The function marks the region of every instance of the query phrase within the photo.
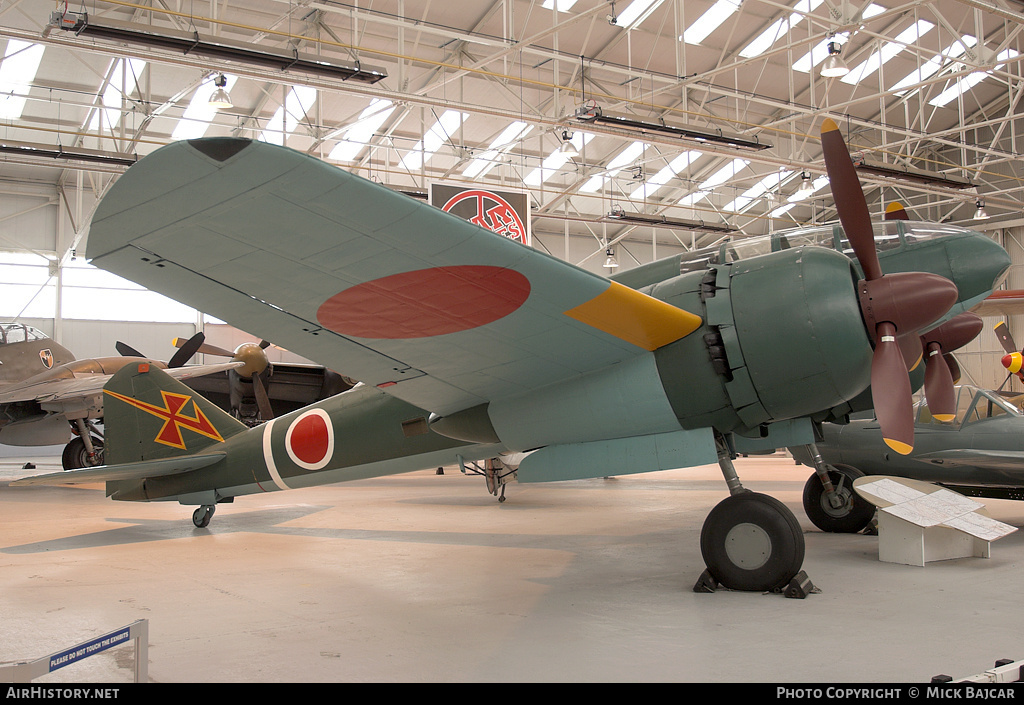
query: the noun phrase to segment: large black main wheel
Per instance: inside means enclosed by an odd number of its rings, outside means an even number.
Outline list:
[[[744,492],[729,497],[714,507],[704,523],[701,536],[701,551],[709,572],[724,587],[737,590],[754,591],[770,591],[785,587],[801,568],[805,551],[803,533],[794,515],[784,504],[770,496],[751,492]]]
[[[839,506],[835,507],[831,503],[817,474],[812,475],[806,483],[803,494],[803,504],[806,514],[813,524],[823,531],[838,533],[856,533],[867,527],[875,514],[875,507],[857,494],[853,487],[853,481],[864,475],[858,470],[849,466],[829,466],[828,475],[840,500]]]
[[[102,465],[104,461],[104,445],[102,440],[95,436],[90,437],[94,450],[94,454],[91,459],[86,449],[84,441],[80,436],[75,436],[65,447],[62,454],[62,465],[65,470],[71,470]]]

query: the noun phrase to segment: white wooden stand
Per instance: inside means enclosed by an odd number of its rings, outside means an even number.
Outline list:
[[[922,566],[931,561],[970,557],[991,557],[991,541],[1013,532],[1016,528],[995,520],[984,513],[984,504],[933,484],[893,477],[869,476],[857,479],[853,486],[860,495],[878,507],[879,560],[886,562]]]

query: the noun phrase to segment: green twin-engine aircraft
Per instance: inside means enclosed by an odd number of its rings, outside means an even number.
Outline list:
[[[512,469],[521,483],[586,478],[720,463],[731,493],[706,520],[700,543],[711,579],[733,589],[770,590],[785,586],[801,568],[805,548],[800,525],[781,501],[743,489],[730,460],[737,453],[814,443],[814,422],[844,416],[863,401],[869,383],[888,444],[902,453],[913,447],[910,369],[928,349],[926,391],[940,409],[953,386],[945,357],[958,343],[943,331],[995,288],[1010,264],[1005,251],[979,233],[942,226],[890,226],[886,248],[877,254],[868,210],[845,144],[835,124],[827,120],[822,134],[826,163],[842,222],[827,247],[804,246],[800,233],[744,258],[741,241],[690,271],[681,257],[640,268],[617,283],[528,248],[302,153],[250,140],[219,138],[174,143],[141,160],[119,179],[100,205],[92,222],[87,253],[94,264],[211,314],[363,382],[356,388],[248,431],[152,367],[125,368],[107,384],[108,466],[18,482],[105,481],[114,500],[173,500],[199,506],[193,521],[204,527],[217,504],[241,495],[449,465],[483,462],[493,491]],[[858,262],[840,252],[850,246]]]

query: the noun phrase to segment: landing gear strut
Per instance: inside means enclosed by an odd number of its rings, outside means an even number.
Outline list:
[[[803,505],[808,518],[822,531],[840,533],[857,533],[866,528],[871,522],[875,513],[875,507],[857,494],[853,487],[853,482],[864,474],[850,466],[824,464],[817,449],[813,444],[807,447],[815,464],[815,474],[810,477],[805,485],[803,495]]]
[[[467,462],[459,455],[460,470],[465,474],[471,474],[482,475],[485,479],[487,491],[498,498],[500,503],[505,501],[505,486],[511,480],[515,479],[517,469],[508,465],[499,458],[488,458],[482,466],[476,462]]]
[[[717,434],[718,458],[731,495],[713,508],[705,522],[701,534],[701,550],[708,569],[694,589],[702,592],[718,584],[729,589],[749,591],[775,591],[805,580],[801,567],[805,552],[803,533],[794,515],[784,504],[770,496],[750,491],[742,487],[732,462],[733,454],[725,437]]]

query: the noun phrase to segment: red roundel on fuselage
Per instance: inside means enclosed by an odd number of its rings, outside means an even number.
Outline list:
[[[289,454],[300,464],[307,466],[319,466],[327,460],[331,450],[331,437],[327,419],[323,415],[315,413],[307,413],[298,418],[291,426],[288,431],[286,440]]]
[[[498,320],[517,310],[530,295],[530,284],[526,277],[516,271],[499,267],[480,265],[460,265],[419,270],[392,275],[353,286],[327,299],[318,309],[317,318],[321,325],[340,334],[365,338],[388,339],[406,339],[430,337],[472,329]]]

